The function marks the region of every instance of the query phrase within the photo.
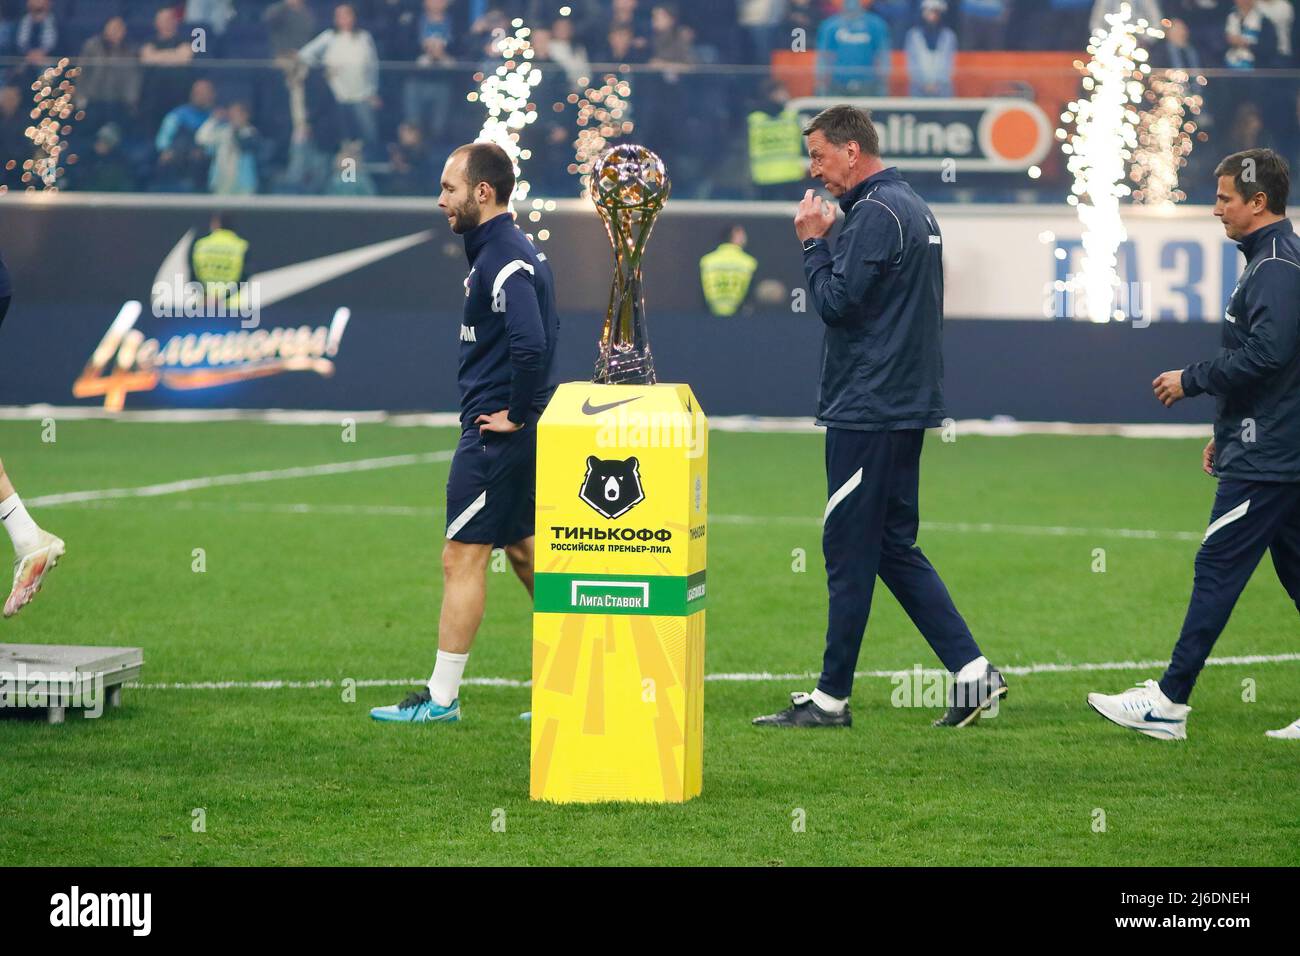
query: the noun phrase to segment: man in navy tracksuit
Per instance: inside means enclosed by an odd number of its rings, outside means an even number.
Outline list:
[[[494,546],[504,548],[515,571],[531,595],[533,587],[534,506],[536,467],[536,424],[554,389],[553,370],[559,324],[551,267],[515,223],[507,204],[516,184],[511,160],[498,145],[476,142],[453,151],[443,172],[440,204],[454,232],[463,236],[470,269],[465,282],[466,303],[460,333],[459,380],[462,434],[452,462],[447,486],[446,535],[443,557],[445,587],[439,625],[438,656],[430,681],[397,705],[372,709],[372,718],[396,722],[457,721],[460,713],[458,694],[469,651],[484,612],[486,568]]]
[[[1253,149],[1231,155],[1219,163],[1215,214],[1248,260],[1225,312],[1220,351],[1214,358],[1161,374],[1153,383],[1156,397],[1168,407],[1185,397],[1206,393],[1216,397],[1214,436],[1203,452],[1202,469],[1220,479],[1209,523],[1196,559],[1193,592],[1183,626],[1165,674],[1118,695],[1089,694],[1087,703],[1111,721],[1157,739],[1185,739],[1189,697],[1194,684],[1245,585],[1267,550],[1283,587],[1300,609],[1300,241],[1285,213],[1290,183],[1286,161],[1269,149]],[[1300,740],[1300,720],[1268,736]]]
[[[834,207],[807,191],[795,218],[811,299],[826,328],[817,423],[827,428],[825,452],[828,484],[823,543],[829,591],[829,618],[822,675],[813,694],[794,693],[789,709],[755,720],[756,724],[780,726],[850,726],[848,701],[877,576],[887,585],[954,678],[947,711],[935,726],[966,726],[1006,694],[1006,682],[984,657],[938,575],[917,544],[919,465],[924,429],[940,425],[944,417],[941,350],[943,286],[941,233],[928,207],[893,168],[882,164],[877,133],[867,113],[849,106],[835,106],[816,116],[805,130],[812,172],[839,201],[846,218],[833,254],[827,236],[835,222]]]

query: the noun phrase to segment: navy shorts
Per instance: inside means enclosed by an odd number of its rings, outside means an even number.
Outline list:
[[[533,536],[536,475],[536,425],[528,425],[514,433],[481,432],[473,425],[464,430],[452,461],[447,487],[446,539],[504,547]]]

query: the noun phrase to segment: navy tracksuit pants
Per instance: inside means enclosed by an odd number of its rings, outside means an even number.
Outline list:
[[[919,465],[924,433],[921,429],[897,431],[860,431],[828,427],[825,446],[828,493],[823,539],[829,596],[829,616],[823,670],[817,689],[836,698],[850,697],[855,669],[870,611],[876,576],[884,582],[949,671],[955,672],[981,653],[937,572],[915,543],[919,524]]]
[[[1266,550],[1271,551],[1273,563],[1283,587],[1300,610],[1300,484],[1220,479],[1211,516],[1211,521],[1195,561],[1194,587],[1182,631],[1173,652],[1170,665],[1159,681],[1162,691],[1175,703],[1186,703],[1200,671],[1229,618],[1235,604]]]

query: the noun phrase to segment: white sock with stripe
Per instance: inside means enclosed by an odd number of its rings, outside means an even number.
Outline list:
[[[438,650],[436,658],[435,669],[427,684],[432,700],[440,706],[447,707],[458,697],[459,690],[468,658],[468,653],[459,654]]]
[[[39,528],[28,513],[18,494],[14,494],[0,502],[0,520],[9,534],[16,553],[20,556],[27,554],[36,548],[39,543]]]
[[[828,713],[838,714],[843,712],[847,703],[847,699],[841,699],[833,697],[815,688],[811,695],[813,703],[822,710]]]

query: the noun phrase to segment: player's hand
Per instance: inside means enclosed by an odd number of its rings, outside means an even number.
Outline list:
[[[814,195],[814,190],[809,188],[799,204],[794,221],[796,234],[801,242],[813,238],[821,238],[828,234],[834,225],[836,216],[834,207],[828,202]]]
[[[1161,374],[1152,383],[1155,396],[1165,407],[1170,407],[1185,397],[1181,381],[1183,370],[1171,370]]]
[[[511,433],[523,428],[523,424],[517,424],[509,420],[507,408],[495,413],[478,415],[474,423],[480,426],[480,435],[486,432]]]
[[[1215,448],[1215,440],[1212,438],[1205,447],[1203,451],[1203,469],[1207,475],[1214,476]]]

